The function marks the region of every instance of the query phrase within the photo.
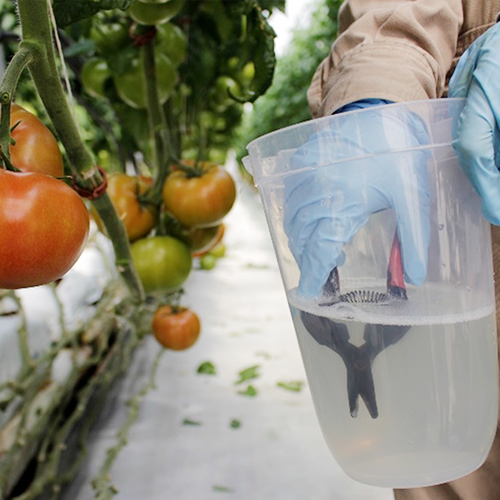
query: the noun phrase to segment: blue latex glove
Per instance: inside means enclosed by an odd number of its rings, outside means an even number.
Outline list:
[[[482,199],[482,209],[484,217],[496,225],[500,225],[500,174],[498,169],[500,165],[500,135],[499,131],[500,121],[500,24],[497,23],[474,42],[462,56],[450,82],[449,91],[450,97],[466,97],[466,103],[460,117],[453,144],[463,170]]]
[[[405,278],[408,282],[419,285],[424,281],[427,267],[427,252],[429,241],[429,199],[426,161],[429,153],[418,149],[412,152],[385,154],[369,156],[374,153],[386,151],[392,143],[402,150],[428,144],[428,136],[421,119],[410,113],[381,113],[376,106],[387,101],[366,100],[344,107],[342,111],[369,107],[373,108],[373,113],[363,113],[366,117],[361,123],[357,117],[358,113],[343,114],[341,121],[314,134],[291,158],[291,170],[321,165],[329,166],[295,173],[285,178],[284,211],[284,228],[288,238],[288,244],[301,272],[298,292],[302,297],[313,298],[319,296],[332,269],[343,264],[344,258],[343,247],[368,220],[371,214],[391,207],[397,215],[397,227],[402,253]],[[366,155],[348,164],[334,161]]]

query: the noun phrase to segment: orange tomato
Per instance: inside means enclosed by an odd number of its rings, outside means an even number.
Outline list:
[[[113,173],[108,176],[108,183],[107,192],[110,197],[117,212],[124,225],[130,241],[134,241],[148,234],[154,228],[156,221],[156,209],[151,205],[143,205],[138,198],[138,196],[145,193],[150,186],[149,180],[143,177],[132,176],[122,173]]]
[[[10,135],[16,144],[10,146],[9,151],[11,164],[23,172],[37,172],[55,177],[59,177],[63,175],[64,171],[62,156],[56,139],[52,133],[38,117],[20,106],[16,104],[12,104],[11,109],[10,126],[12,127],[18,123]]]
[[[191,309],[184,307],[161,306],[155,313],[152,320],[152,330],[155,337],[162,346],[168,349],[179,351],[187,349],[195,344],[199,337],[201,327],[199,318]]]
[[[179,222],[190,227],[209,227],[218,224],[233,206],[236,196],[236,185],[230,174],[222,167],[206,162],[200,162],[197,172],[189,173],[181,169],[176,169],[169,174],[163,187],[162,195],[165,208],[176,217]]]

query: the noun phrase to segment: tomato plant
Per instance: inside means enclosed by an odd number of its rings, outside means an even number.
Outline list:
[[[11,163],[20,170],[26,172],[37,172],[56,177],[63,176],[64,170],[62,156],[57,141],[52,133],[44,124],[40,119],[30,112],[16,104],[12,104],[11,109],[10,126],[15,127],[10,135],[15,142],[14,146],[11,144],[9,150]]]
[[[189,276],[192,266],[192,258],[189,249],[184,243],[177,239],[169,236],[157,236],[138,240],[131,245],[131,250],[133,261],[144,288],[146,292],[169,292],[180,288]]]
[[[12,289],[28,287],[49,283],[62,277],[74,264],[82,252],[88,238],[89,224],[89,215],[84,203],[74,190],[61,181],[40,173],[15,173],[0,168],[0,288]]]
[[[139,109],[145,109],[147,104],[146,95],[146,87],[145,76],[143,71],[142,58],[138,56],[131,58],[129,67],[123,72],[114,76],[113,81],[119,96],[125,103],[134,108]],[[171,94],[175,86],[177,77],[177,73],[173,64],[165,54],[158,53],[155,58],[159,99],[161,104],[165,102]]]
[[[106,97],[105,86],[107,82],[111,79],[112,73],[105,59],[96,57],[87,60],[82,67],[81,78],[84,89],[90,95],[97,98],[101,98]]]
[[[184,307],[162,306],[155,313],[152,320],[152,330],[155,337],[162,346],[168,349],[179,351],[187,349],[195,344],[199,337],[201,328],[199,317],[191,309]]]
[[[119,216],[123,223],[130,241],[136,240],[148,234],[153,228],[156,222],[156,209],[151,205],[143,205],[138,197],[149,189],[150,185],[150,181],[143,177],[130,176],[122,173],[109,174],[107,191]]]
[[[129,14],[134,21],[140,24],[147,25],[155,25],[165,23],[172,19],[176,15],[178,14],[184,5],[185,0],[170,0],[163,2],[154,1],[148,2],[136,2],[128,11]]]
[[[233,205],[236,197],[236,188],[234,180],[226,170],[219,166],[205,162],[191,172],[179,169],[169,174],[164,184],[162,194],[165,207],[170,212],[183,224],[187,226],[200,227],[214,226],[229,212]]]

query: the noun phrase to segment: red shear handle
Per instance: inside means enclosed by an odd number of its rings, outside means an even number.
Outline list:
[[[404,299],[408,299],[404,282],[404,277],[402,259],[400,245],[397,233],[396,231],[393,242],[389,259],[389,262],[387,274],[387,292],[389,296]]]

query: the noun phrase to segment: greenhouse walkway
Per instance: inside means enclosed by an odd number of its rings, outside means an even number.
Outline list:
[[[226,221],[226,256],[210,271],[195,270],[189,278],[184,303],[197,311],[202,322],[202,333],[195,347],[183,352],[165,352],[158,367],[156,388],[147,394],[140,407],[138,418],[130,430],[128,444],[123,448],[111,470],[111,482],[118,489],[117,500],[389,500],[393,499],[391,490],[370,487],[354,482],[341,471],[324,443],[314,412],[293,327],[261,206],[256,192],[242,182],[236,204]],[[159,349],[153,338],[149,338],[137,352],[125,378],[108,398],[100,419],[89,437],[89,453],[79,474],[63,496],[64,500],[88,500],[94,497],[90,483],[106,459],[106,450],[116,444],[118,431],[126,421],[128,406],[124,403],[146,384]],[[198,367],[207,362],[214,366],[215,374],[199,374]]]

